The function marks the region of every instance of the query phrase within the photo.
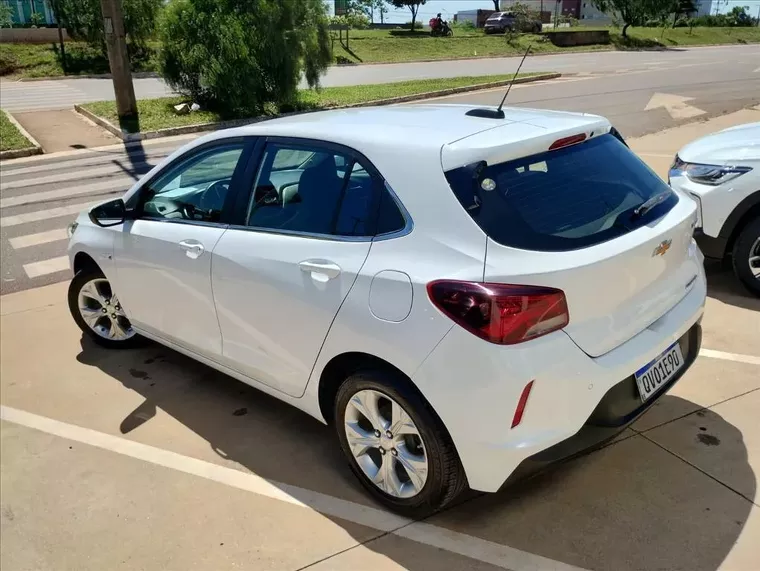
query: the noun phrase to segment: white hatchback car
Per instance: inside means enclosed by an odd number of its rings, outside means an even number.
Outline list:
[[[606,119],[592,115],[508,108],[503,118],[484,117],[467,106],[420,105],[306,114],[209,134],[178,150],[150,172],[121,199],[105,203],[78,217],[68,249],[75,274],[69,290],[70,311],[80,328],[97,343],[114,348],[131,346],[144,335],[285,401],[334,426],[341,447],[355,475],[376,498],[399,513],[419,515],[442,507],[466,487],[493,493],[511,476],[578,453],[618,434],[679,379],[698,355],[706,287],[701,255],[692,237],[697,214],[695,202],[661,182],[625,145]]]
[[[721,260],[730,257],[735,274],[749,291],[760,297],[760,122],[730,128],[707,136],[692,142],[680,150],[670,170],[669,181],[672,187],[687,193],[697,201],[699,216],[695,236],[700,248],[707,257]]]

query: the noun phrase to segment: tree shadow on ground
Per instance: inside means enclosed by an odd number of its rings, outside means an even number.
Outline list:
[[[469,494],[459,505],[430,519],[429,523],[492,542],[591,569],[637,570],[648,568],[687,569],[691,571],[715,571],[733,547],[747,519],[752,505],[643,436],[635,435],[590,454],[564,463],[528,480],[512,484],[496,495]],[[83,339],[78,362],[96,367],[145,399],[143,403],[126,417],[112,419],[124,435],[145,424],[161,410],[205,440],[216,455],[266,479],[308,505],[313,505],[308,495],[299,496],[298,489],[314,491],[367,506],[375,506],[351,474],[339,450],[332,429],[280,401],[167,348],[152,343],[135,351],[106,351]],[[411,570],[496,569],[392,536],[364,546]],[[726,446],[707,449],[707,471],[711,462],[729,463],[733,477],[754,495],[754,479],[740,431],[711,411],[697,411],[710,434],[720,435]],[[329,518],[352,533],[342,519]]]

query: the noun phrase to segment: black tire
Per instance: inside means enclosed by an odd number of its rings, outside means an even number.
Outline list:
[[[89,327],[80,313],[78,300],[80,291],[88,282],[94,279],[106,279],[104,275],[99,268],[93,267],[88,267],[78,271],[70,283],[68,290],[68,303],[71,315],[76,323],[85,335],[96,344],[109,349],[128,349],[140,346],[145,343],[146,339],[137,334],[127,339],[121,340],[117,340],[107,339],[99,335]]]
[[[760,239],[760,217],[756,217],[745,224],[734,243],[732,251],[732,263],[734,272],[737,277],[748,290],[756,296],[760,297],[760,278],[754,276],[749,265],[749,259],[751,255],[760,255],[760,252],[753,252],[758,239]]]
[[[451,438],[430,406],[417,392],[408,388],[407,380],[391,373],[379,370],[364,370],[352,374],[341,386],[336,395],[334,411],[334,425],[341,448],[354,474],[371,495],[389,509],[406,517],[421,518],[439,510],[455,499],[467,486],[466,476]],[[418,428],[427,455],[428,467],[427,479],[420,493],[410,498],[397,498],[382,491],[367,477],[357,463],[349,447],[344,426],[346,408],[350,399],[359,391],[367,389],[377,391],[395,400],[407,413]]]

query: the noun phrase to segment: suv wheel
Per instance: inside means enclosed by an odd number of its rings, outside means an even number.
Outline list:
[[[760,216],[748,222],[741,231],[734,244],[732,254],[732,261],[734,272],[739,279],[748,290],[760,298]]]
[[[382,371],[369,370],[354,374],[345,381],[337,393],[334,423],[341,448],[353,472],[373,497],[392,510],[408,517],[422,517],[440,509],[453,500],[466,487],[466,477],[453,444],[441,423],[425,401],[414,392],[406,389],[406,382]]]
[[[107,348],[129,348],[138,344],[141,339],[134,330],[122,307],[120,302],[112,290],[110,283],[100,270],[96,268],[88,268],[79,271],[71,281],[68,292],[68,302],[70,311],[76,323],[85,334],[96,343]]]

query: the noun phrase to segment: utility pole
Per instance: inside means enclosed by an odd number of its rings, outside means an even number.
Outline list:
[[[59,41],[62,67],[64,74],[66,74],[67,68],[66,63],[66,59],[64,42],[61,19],[62,17],[62,13],[60,5],[60,0],[54,0],[53,6],[54,14],[56,21],[58,32]]]
[[[100,0],[109,62],[114,88],[118,116],[121,124],[136,120],[138,114],[126,41],[121,0]]]

